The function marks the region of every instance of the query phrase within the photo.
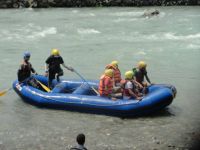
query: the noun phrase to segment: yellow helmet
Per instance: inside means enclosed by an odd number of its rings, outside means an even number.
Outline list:
[[[111,64],[112,65],[115,67],[118,67],[118,61],[112,61]]]
[[[113,70],[111,69],[106,69],[104,73],[106,76],[113,77]]]
[[[129,71],[125,72],[125,79],[132,79],[134,74],[133,71]]]
[[[55,56],[59,55],[59,50],[57,49],[52,49],[52,50],[51,54]]]
[[[139,61],[138,63],[138,67],[139,69],[146,68],[147,64],[143,61]]]

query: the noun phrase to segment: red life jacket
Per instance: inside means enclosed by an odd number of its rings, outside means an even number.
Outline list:
[[[119,69],[110,64],[106,66],[106,69],[113,69],[114,73],[114,80],[115,84],[120,83],[121,79],[122,81],[121,77],[121,73]]]
[[[107,96],[112,93],[113,87],[113,82],[112,78],[104,75],[102,75],[100,79],[99,88],[98,89],[100,96]]]

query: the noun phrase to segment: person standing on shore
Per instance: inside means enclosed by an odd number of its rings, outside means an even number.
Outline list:
[[[78,144],[78,145],[71,148],[69,149],[72,150],[86,150],[88,149],[84,146],[85,142],[85,135],[81,133],[80,135],[79,133],[76,139],[76,140]]]
[[[48,84],[49,88],[51,88],[52,80],[56,78],[58,83],[60,80],[60,78],[58,78],[64,74],[63,71],[60,66],[61,65],[67,69],[73,72],[75,70],[71,67],[66,65],[65,64],[62,57],[61,57],[58,49],[52,49],[51,54],[46,60],[45,63],[46,61],[45,70],[45,75],[48,76]]]

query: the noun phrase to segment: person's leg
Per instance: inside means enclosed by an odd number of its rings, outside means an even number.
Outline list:
[[[144,88],[143,89],[143,94],[147,94],[148,93],[148,89],[147,84],[148,83],[144,82],[142,84]]]
[[[63,70],[60,70],[56,75],[57,82],[60,82],[60,78],[58,77],[63,76],[64,72],[63,74]]]
[[[55,73],[53,72],[49,72],[48,81],[48,87],[52,89],[52,80],[55,79]]]

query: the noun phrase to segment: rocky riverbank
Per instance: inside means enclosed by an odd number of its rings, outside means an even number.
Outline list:
[[[92,7],[111,6],[166,6],[185,5],[200,5],[200,0],[1,0],[0,3],[0,8],[26,8],[30,7],[37,8],[59,7]]]

